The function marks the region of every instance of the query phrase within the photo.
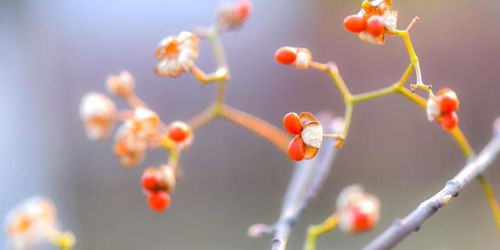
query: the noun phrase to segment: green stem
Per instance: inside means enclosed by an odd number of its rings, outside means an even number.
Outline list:
[[[385,96],[391,94],[395,92],[395,87],[391,86],[392,87],[388,87],[381,89],[360,94],[353,95],[352,98],[352,103],[355,104],[373,99],[374,99]]]
[[[499,229],[500,231],[500,209],[497,200],[492,188],[488,180],[484,174],[482,174],[477,176],[477,179],[480,184],[483,191],[487,199],[495,219],[498,231]]]

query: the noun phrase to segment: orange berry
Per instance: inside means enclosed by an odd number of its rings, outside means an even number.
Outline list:
[[[288,146],[288,153],[290,158],[295,161],[300,161],[304,159],[305,155],[305,145],[301,137],[302,136],[295,136],[290,142]]]
[[[457,110],[459,106],[459,101],[457,96],[456,93],[452,90],[448,88],[444,88],[439,91],[437,95],[438,97],[439,102],[440,110],[443,114],[447,114],[453,112]]]
[[[374,226],[374,220],[369,214],[365,213],[362,212],[360,208],[356,208],[352,210],[353,228],[353,232],[358,233],[367,231],[371,230]]]
[[[278,63],[282,64],[287,65],[293,64],[295,62],[297,55],[296,51],[293,49],[289,47],[282,47],[276,51],[275,55],[275,59]]]
[[[176,121],[171,123],[168,127],[168,129],[167,134],[170,139],[178,143],[184,141],[192,132],[191,128],[184,122],[180,121]]]
[[[163,191],[157,191],[155,192],[148,192],[147,196],[148,200],[148,203],[151,209],[157,212],[161,212],[168,208],[170,204],[170,196],[167,192]]]
[[[453,129],[457,126],[459,120],[457,115],[456,112],[452,112],[442,116],[440,121],[441,125],[441,126],[444,130],[449,131]]]
[[[366,21],[362,16],[356,15],[349,15],[343,20],[343,24],[346,30],[347,30],[354,33],[359,33],[365,30],[367,22]]]
[[[241,19],[246,19],[249,15],[251,12],[253,5],[252,7],[252,2],[249,0],[241,0],[237,2],[235,6],[235,12],[238,18]]]
[[[283,118],[283,127],[291,134],[296,135],[300,134],[303,128],[300,118],[298,114],[294,112],[288,112]]]
[[[374,36],[378,36],[382,34],[384,32],[385,28],[385,26],[384,21],[382,16],[375,15],[368,18],[366,25],[366,29],[370,34]]]

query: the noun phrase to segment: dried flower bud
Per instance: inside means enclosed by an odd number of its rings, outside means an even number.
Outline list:
[[[304,128],[301,133],[302,138],[305,144],[310,146],[312,147],[319,148],[321,145],[323,138],[323,129],[319,122],[312,122],[305,125]]]
[[[251,0],[238,0],[235,2],[227,2],[222,4],[217,13],[217,27],[221,30],[235,29],[240,27],[246,20],[250,14],[252,10],[253,6]]]
[[[121,165],[125,167],[132,167],[142,162],[145,156],[146,152],[147,144],[145,139],[138,136],[138,135],[134,129],[132,123],[126,122],[121,125],[117,132],[115,136],[115,141],[114,150],[115,154],[119,157]]]
[[[367,193],[366,194],[360,185],[352,185],[343,189],[339,195],[337,201],[337,212],[339,213],[340,223],[340,228],[347,233],[360,233],[371,230],[378,222],[380,206],[379,202],[377,198]]]
[[[103,139],[109,136],[114,127],[114,124],[116,112],[116,108],[114,103],[107,97],[99,93],[92,92],[85,95],[82,99],[80,103],[80,117],[84,124],[86,132],[88,138],[92,140],[98,140]]]
[[[199,54],[199,37],[187,31],[183,31],[177,36],[171,36],[162,40],[157,47],[156,52],[156,56],[159,61],[156,68],[156,74],[166,77],[177,77],[181,74],[190,70],[194,66]]]
[[[134,109],[133,117],[129,120],[133,124],[134,130],[140,138],[146,139],[150,139],[155,136],[159,134],[159,130],[161,122],[159,116],[153,111],[145,107],[138,107]]]
[[[57,222],[56,219],[56,210],[51,201],[44,198],[38,197],[34,197],[24,201],[10,210],[6,218],[5,223],[6,231],[9,242],[9,249],[26,249],[47,239],[48,234],[57,229],[56,226]]]
[[[134,92],[135,84],[135,80],[131,73],[127,71],[123,71],[118,75],[112,75],[108,76],[107,81],[106,80],[108,89],[111,93],[120,97],[126,98],[131,96]]]

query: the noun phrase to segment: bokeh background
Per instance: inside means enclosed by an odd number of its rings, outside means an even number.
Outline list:
[[[81,96],[90,91],[105,91],[104,81],[108,74],[128,68],[136,77],[138,94],[168,122],[177,119],[186,120],[206,107],[213,98],[213,86],[202,87],[189,75],[174,79],[162,79],[153,74],[155,45],[162,37],[212,23],[219,0],[148,1],[110,0],[57,1],[53,0],[0,0],[0,215],[28,196],[40,194],[52,198],[59,209],[64,229],[72,229],[78,238],[77,249],[111,250],[164,249],[268,249],[270,239],[257,240],[246,237],[247,227],[254,223],[270,223],[277,219],[282,197],[293,169],[290,160],[268,143],[240,128],[222,121],[216,121],[199,131],[194,146],[183,156],[184,176],[173,198],[173,205],[167,213],[159,214],[150,211],[141,192],[139,182],[143,167],[164,162],[165,154],[161,151],[150,153],[144,165],[131,171],[122,170],[111,152],[111,140],[99,143],[88,142],[79,119],[78,106]],[[253,14],[242,30],[222,35],[234,80],[227,86],[228,103],[279,125],[283,114],[289,111],[312,111],[329,110],[337,114],[343,114],[342,99],[325,74],[312,70],[300,71],[278,65],[273,60],[274,50],[283,45],[308,47],[318,61],[336,61],[352,92],[357,93],[387,86],[398,79],[409,62],[401,40],[391,36],[383,47],[360,42],[355,36],[344,31],[341,22],[346,15],[357,12],[360,1],[307,0],[255,0]],[[356,106],[349,138],[318,198],[305,213],[292,234],[289,249],[301,249],[307,225],[319,222],[333,211],[335,199],[341,187],[354,183],[362,183],[368,191],[379,196],[382,203],[381,223],[375,231],[356,237],[347,237],[338,232],[321,237],[318,249],[359,249],[383,230],[398,216],[403,216],[436,191],[463,166],[464,159],[452,139],[435,124],[428,123],[422,110],[399,96],[389,97]],[[416,14],[422,18],[413,32],[413,40],[421,60],[424,81],[437,87],[451,87],[458,92],[461,100],[460,123],[476,151],[490,139],[492,121],[500,114],[500,85],[498,79],[500,60],[500,2],[492,0],[464,1],[460,0],[422,1],[394,1],[399,13],[399,23],[403,28]],[[425,223],[421,231],[410,236],[396,249],[499,249],[500,240],[483,194],[476,183],[471,183],[456,200]],[[198,64],[207,71],[214,68],[213,55],[205,42]],[[487,173],[500,194],[500,169],[498,160]],[[2,234],[0,245],[6,245]]]

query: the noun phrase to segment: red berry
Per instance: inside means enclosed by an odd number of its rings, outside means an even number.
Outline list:
[[[363,232],[368,231],[373,228],[374,224],[375,224],[373,220],[370,216],[369,214],[363,213],[358,207],[357,209],[353,209],[352,214],[353,222],[353,226],[352,228],[355,233]]]
[[[160,175],[158,174],[158,170],[154,168],[148,168],[143,174],[141,180],[141,181],[143,188],[149,191],[153,191],[157,189],[159,187],[160,183]]]
[[[457,115],[456,112],[453,112],[443,115],[440,121],[441,125],[444,130],[449,131],[453,129],[457,126],[459,120]]]
[[[168,208],[170,204],[170,196],[167,192],[163,191],[157,191],[155,192],[148,192],[147,196],[148,202],[149,205],[151,209],[157,212],[161,212]]]
[[[300,118],[298,114],[294,112],[288,112],[283,118],[283,127],[291,134],[296,135],[300,134],[303,128]]]
[[[294,63],[296,59],[297,55],[296,51],[292,48],[288,47],[282,47],[276,51],[275,55],[275,59],[278,63],[286,65],[289,65]]]
[[[437,95],[439,99],[438,98],[439,102],[440,110],[443,114],[447,114],[453,112],[457,110],[459,106],[459,101],[457,96],[455,92],[452,90],[448,88],[444,88],[439,91]]]
[[[345,29],[351,32],[356,33],[362,32],[366,27],[366,18],[365,20],[362,16],[356,15],[350,15],[345,18],[343,22]]]
[[[366,29],[370,34],[374,36],[378,36],[382,34],[384,32],[385,28],[385,26],[384,21],[382,16],[375,15],[368,18],[366,25]]]
[[[301,137],[302,136],[295,136],[290,142],[288,146],[288,153],[290,158],[295,161],[300,161],[304,159],[305,155],[305,145]]]
[[[249,15],[251,12],[253,6],[250,0],[241,0],[237,2],[235,6],[235,12],[238,18],[241,19],[246,19]]]
[[[167,133],[169,138],[174,141],[177,142],[181,142],[185,140],[192,132],[191,128],[185,123],[181,121],[175,121],[169,125]]]

